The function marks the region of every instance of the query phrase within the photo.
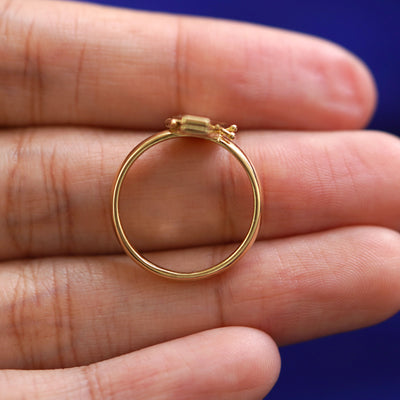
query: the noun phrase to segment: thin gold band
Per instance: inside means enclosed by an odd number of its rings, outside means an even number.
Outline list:
[[[125,252],[142,267],[158,275],[175,280],[194,280],[209,277],[223,271],[241,258],[255,241],[260,224],[261,206],[261,200],[260,187],[255,169],[244,153],[232,142],[236,129],[234,125],[228,128],[224,128],[218,125],[211,125],[209,118],[190,116],[185,116],[180,119],[171,119],[168,123],[169,130],[161,132],[150,137],[139,144],[131,151],[123,163],[117,175],[112,194],[112,212],[113,222],[116,234]],[[216,265],[200,271],[186,272],[178,272],[161,267],[153,263],[141,255],[128,240],[121,223],[119,211],[119,205],[120,191],[124,180],[131,166],[143,153],[159,143],[178,137],[196,137],[211,141],[221,146],[230,152],[238,160],[245,170],[249,178],[253,194],[253,213],[250,227],[242,243],[225,259]]]

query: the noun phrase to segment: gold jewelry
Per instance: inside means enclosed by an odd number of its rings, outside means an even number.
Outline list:
[[[255,241],[259,229],[261,210],[261,200],[260,187],[255,169],[244,153],[232,142],[237,131],[236,124],[226,128],[218,124],[213,125],[208,118],[186,115],[180,118],[171,118],[166,121],[167,130],[154,135],[137,145],[129,154],[123,163],[117,175],[112,194],[112,210],[113,222],[116,234],[125,252],[142,267],[158,275],[168,278],[179,280],[191,280],[209,277],[226,269],[241,258]],[[253,194],[253,213],[250,227],[242,243],[225,259],[216,265],[200,271],[186,272],[178,272],[158,266],[142,256],[132,245],[128,240],[121,224],[119,210],[119,197],[122,184],[132,164],[146,151],[152,147],[164,141],[180,137],[195,137],[211,141],[221,146],[227,150],[238,160],[245,170],[250,180]]]

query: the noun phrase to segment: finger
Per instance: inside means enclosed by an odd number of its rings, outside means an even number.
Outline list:
[[[0,196],[0,255],[3,259],[65,254],[92,254],[121,252],[111,224],[111,189],[119,166],[127,153],[144,136],[85,130],[72,131],[52,129],[3,133],[0,139],[0,158],[1,162],[0,191],[5,196]],[[238,138],[238,143],[254,163],[259,175],[264,201],[262,222],[259,237],[263,239],[301,234],[348,225],[367,224],[386,226],[397,231],[400,227],[400,183],[393,171],[400,170],[400,141],[395,137],[380,133],[364,133],[354,132],[314,134],[302,133],[248,133]],[[152,250],[200,246],[242,240],[250,222],[252,209],[251,189],[245,172],[226,151],[213,144],[197,140],[181,139],[157,146],[136,163],[123,188],[121,204],[122,221],[130,239],[140,250]]]
[[[307,36],[248,24],[129,11],[66,2],[4,1],[0,3],[3,10],[1,31],[6,39],[0,43],[0,51],[3,59],[0,74],[0,123],[4,125],[67,124],[158,128],[165,118],[178,113],[194,113],[236,123],[242,126],[262,128],[325,129],[359,128],[369,120],[375,103],[375,88],[370,74],[361,62],[338,46]]]
[[[271,389],[278,377],[280,368],[280,360],[277,347],[269,337],[262,332],[247,328],[225,328],[205,332],[152,347],[130,354],[86,367],[63,370],[43,371],[0,371],[0,388],[3,400],[26,398],[24,397],[56,400],[75,399],[87,400],[96,399],[168,399],[214,399],[223,400],[248,399],[261,400]]]
[[[3,263],[0,269],[0,329],[2,333],[0,367],[5,368],[50,368],[81,365],[111,357],[167,340],[212,328],[237,325],[258,328],[268,333],[280,344],[286,344],[363,327],[382,321],[399,310],[400,298],[400,234],[385,229],[373,227],[355,227],[287,239],[256,243],[252,250],[227,272],[213,279],[189,283],[173,282],[155,276],[141,269],[125,256],[33,260],[25,263],[19,262]],[[214,263],[221,253],[221,248],[203,248],[168,252],[162,255],[163,265],[172,266],[184,260],[188,269]]]

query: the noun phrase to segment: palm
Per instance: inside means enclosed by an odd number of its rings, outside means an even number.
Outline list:
[[[399,211],[400,184],[391,171],[399,167],[400,143],[393,137],[380,133],[347,131],[361,128],[371,115],[374,101],[374,87],[366,70],[350,55],[330,44],[300,35],[241,24],[146,14],[56,2],[15,1],[1,2],[3,68],[0,72],[0,121],[4,129],[0,137],[1,173],[0,272],[0,329],[0,366],[9,369],[42,369],[94,365],[77,369],[28,372],[4,370],[0,374],[0,391],[7,400],[34,394],[40,398],[103,398],[261,399],[271,388],[279,371],[279,356],[274,342],[285,344],[374,324],[398,311]],[[115,173],[125,154],[168,116],[188,112],[238,124],[242,132],[238,140],[259,171],[265,204],[258,242],[236,266],[219,277],[192,283],[171,282],[146,274],[123,255],[112,231],[109,198]],[[216,171],[223,171],[229,161],[189,143],[181,143],[168,164],[168,152],[160,151],[142,170],[163,159],[167,163],[139,185],[127,190],[126,197],[133,199],[127,214],[141,248],[170,264],[183,259],[186,267],[209,261],[219,255],[224,243],[238,241],[248,222],[245,180],[222,172],[205,178],[198,164],[211,162]],[[160,205],[160,184],[169,189]],[[236,199],[236,208],[229,205],[229,199]]]

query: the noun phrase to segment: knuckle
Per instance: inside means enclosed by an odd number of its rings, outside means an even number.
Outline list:
[[[28,320],[25,319],[25,315],[31,316],[32,312],[31,308],[29,305],[29,299],[27,295],[27,282],[26,275],[22,269],[16,276],[14,285],[12,285],[13,289],[13,297],[10,303],[11,304],[9,316],[9,326],[12,328],[10,333],[15,339],[14,346],[19,358],[23,360],[26,364],[30,365],[34,363],[32,354],[29,351],[29,343],[27,343],[26,337],[30,335],[28,333],[30,325]]]
[[[100,375],[100,368],[95,364],[85,367],[81,367],[81,373],[83,380],[85,389],[86,389],[89,400],[100,400],[111,399],[114,397],[111,393],[107,393],[102,383],[102,378]]]
[[[32,189],[36,186],[33,178],[26,173],[31,170],[32,149],[30,145],[29,133],[24,134],[20,133],[15,135],[15,141],[10,147],[10,162],[6,173],[5,186],[5,194],[4,198],[5,204],[5,218],[4,222],[8,235],[7,243],[12,243],[12,247],[21,253],[21,255],[28,255],[30,251],[32,235],[32,227],[30,223],[36,214],[34,209],[39,204],[32,196]]]
[[[70,203],[67,185],[68,181],[68,170],[64,165],[64,161],[57,146],[45,146],[32,134],[25,129],[15,141],[14,147],[11,151],[12,155],[6,178],[5,217],[5,225],[8,232],[9,242],[13,244],[13,248],[21,255],[28,256],[34,254],[36,250],[41,251],[43,246],[43,236],[36,230],[45,226],[53,230],[52,241],[59,241],[59,247],[69,246],[71,239],[68,231],[72,230],[71,225]]]
[[[44,56],[43,38],[41,34],[36,13],[31,13],[27,14],[25,8],[26,4],[22,1],[9,0],[0,2],[0,33],[6,40],[1,41],[0,46],[0,52],[8,54],[0,71],[0,81],[6,81],[8,87],[17,92],[20,87],[24,88],[23,105],[21,109],[24,115],[18,111],[12,110],[20,114],[19,124],[29,116],[34,123],[40,123],[44,111],[43,96],[46,81],[44,74]],[[6,103],[1,117],[6,121],[9,117],[9,103]]]
[[[55,263],[45,270],[41,261],[31,261],[28,266],[17,271],[13,288],[13,296],[10,303],[9,323],[11,327],[10,335],[14,337],[15,354],[19,355],[12,362],[27,368],[39,368],[71,365],[72,352],[64,350],[70,347],[72,331],[69,298],[65,293],[68,289],[68,284],[65,280],[65,270]],[[43,354],[47,355],[45,360]]]

